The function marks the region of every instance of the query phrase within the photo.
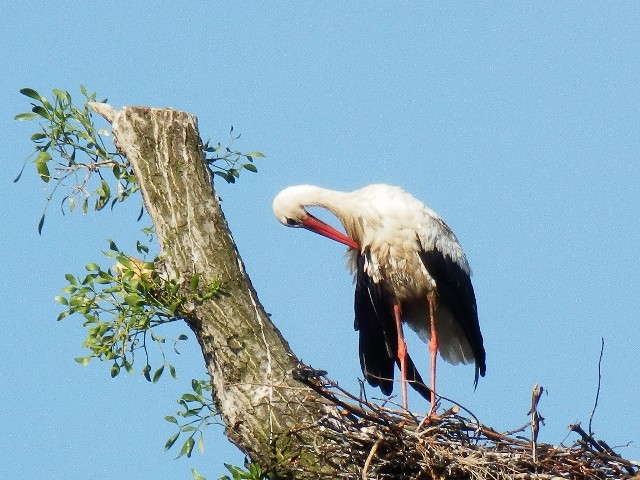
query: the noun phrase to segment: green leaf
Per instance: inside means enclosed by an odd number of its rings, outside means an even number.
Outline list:
[[[148,246],[143,244],[139,241],[137,241],[136,244],[136,250],[140,253],[144,254],[148,254],[149,250],[149,248]]]
[[[111,368],[111,369],[110,373],[112,378],[116,377],[120,372],[120,366],[116,363],[114,363]]]
[[[73,294],[76,292],[77,288],[77,287],[73,285],[69,285],[65,287],[60,291],[64,294]]]
[[[254,166],[256,165],[250,164],[243,164],[243,168],[250,171],[254,173],[257,173],[257,167]]]
[[[228,464],[224,463],[225,467],[231,472],[234,478],[234,480],[236,479],[240,479],[244,477],[245,477],[245,473],[241,468]]]
[[[85,266],[85,269],[88,271],[94,271],[98,272],[101,270],[98,264],[94,263],[90,263]]]
[[[103,191],[105,196],[109,197],[111,192],[110,191],[110,187],[108,183],[103,179],[101,182],[101,185],[100,190],[102,190]]]
[[[168,422],[172,423],[177,424],[178,422],[176,418],[172,416],[166,416],[165,419]]]
[[[70,102],[71,99],[69,93],[55,88],[51,90],[53,93],[58,99]]]
[[[55,296],[54,300],[59,303],[66,306],[69,305],[68,301],[65,297],[59,296]]]
[[[52,110],[53,110],[53,108],[49,101],[48,101],[46,97],[42,96],[40,96],[40,100],[45,109],[49,111]]]
[[[129,294],[124,297],[124,302],[129,305],[134,307],[139,306],[144,304],[144,299],[138,295],[136,294]]]
[[[94,281],[94,278],[98,275],[94,273],[93,273],[85,276],[81,284],[81,285],[85,286],[88,285],[92,285]]]
[[[142,373],[143,375],[147,381],[151,382],[150,372],[151,368],[152,367],[148,364],[143,368]]]
[[[164,365],[157,369],[153,376],[152,382],[155,383],[157,383],[160,378],[161,377],[164,370]]]
[[[177,432],[177,433],[171,436],[167,441],[165,445],[165,451],[169,450],[174,444],[178,438],[180,434],[180,432]]]
[[[261,475],[261,471],[260,467],[256,464],[254,463],[250,463],[249,466],[249,473],[251,474],[252,478],[259,478]]]
[[[15,179],[13,180],[13,184],[14,183],[18,182],[21,177],[22,174],[25,168],[27,163],[26,164],[26,160],[22,167],[19,173]]]
[[[104,208],[108,202],[110,198],[110,188],[107,182],[103,179],[99,188],[96,189],[96,195],[98,195],[95,206],[95,211],[99,211]]]
[[[200,396],[202,393],[202,386],[201,382],[195,379],[192,379],[192,390],[199,394]]]
[[[41,151],[34,160],[35,165],[38,173],[40,177],[45,183],[49,182],[50,178],[50,174],[47,162],[52,159],[51,155],[47,152]]]
[[[192,474],[194,480],[206,480],[206,478],[199,474],[196,470],[197,469],[192,468],[191,470]]]
[[[35,134],[31,135],[31,141],[33,142],[37,142],[38,140],[42,140],[43,138],[47,138],[47,135],[43,133],[33,133]],[[32,115],[34,114],[30,114],[28,115]]]
[[[30,121],[40,117],[37,113],[27,112],[26,113],[22,113],[18,114],[14,117],[14,120],[21,121]],[[32,135],[32,139],[33,141],[33,137]]]
[[[24,95],[39,101],[41,100],[41,98],[40,94],[36,91],[32,89],[28,88],[22,88],[21,90],[20,88],[20,93]]]
[[[134,270],[136,268],[132,261],[127,257],[124,255],[118,255],[116,258],[117,261],[126,268],[130,270]]]
[[[205,449],[204,444],[204,438],[202,434],[201,432],[198,443],[198,448],[201,453],[204,453]]]
[[[109,197],[102,196],[100,195],[96,200],[94,207],[95,211],[99,211],[103,209],[109,201]]]
[[[83,366],[87,366],[89,363],[92,357],[90,356],[86,356],[84,357],[78,357],[74,359],[75,361]]]
[[[34,160],[34,163],[45,163],[51,160],[53,158],[52,157],[49,153],[45,151],[41,151],[36,157]]]
[[[197,288],[199,283],[200,277],[201,276],[197,273],[195,273],[190,279],[190,287],[192,291],[195,291]]]
[[[39,106],[34,106],[32,109],[33,112],[38,115],[48,120],[52,120],[51,114],[45,109],[43,107]]]
[[[133,374],[133,367],[132,363],[128,361],[123,359],[123,365],[126,371],[131,374],[132,372]]]
[[[258,151],[255,151],[245,155],[248,157],[257,158],[265,158],[266,156],[262,153]]]
[[[170,364],[168,365],[170,373],[173,379],[176,379],[177,377],[175,367],[172,365]]]
[[[37,229],[39,235],[41,235],[41,233],[45,219],[45,214],[43,213],[39,221]]]
[[[191,457],[192,451],[195,444],[195,439],[194,441],[193,437],[189,437],[185,442],[182,447],[178,456],[179,457],[185,455],[189,458]]]
[[[235,178],[231,175],[230,175],[226,172],[215,170],[217,171],[213,171],[213,174],[221,177],[228,183],[235,183]]]
[[[188,336],[184,334],[180,334],[178,338],[178,340],[187,340],[188,338]]]

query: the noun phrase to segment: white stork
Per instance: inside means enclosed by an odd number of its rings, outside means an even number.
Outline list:
[[[454,364],[475,362],[475,386],[479,375],[485,376],[485,352],[479,325],[474,291],[470,279],[471,271],[464,253],[454,233],[436,213],[401,188],[378,184],[368,186],[352,192],[340,192],[309,185],[292,186],[281,191],[273,200],[273,210],[277,219],[286,226],[305,228],[349,246],[349,267],[355,276],[355,327],[359,332],[359,354],[362,371],[370,385],[379,387],[385,395],[390,395],[393,389],[394,363],[398,363],[401,371],[403,408],[407,408],[407,382],[431,403],[431,414],[435,407],[436,355],[438,351],[444,360]],[[404,320],[429,346],[431,361],[431,389],[426,387],[407,352],[402,326]],[[308,205],[322,207],[333,213],[346,229],[346,236],[307,212]]]

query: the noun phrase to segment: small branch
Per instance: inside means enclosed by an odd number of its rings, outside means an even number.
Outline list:
[[[588,429],[590,434],[593,435],[592,424],[593,418],[598,405],[599,398],[601,386],[601,378],[602,380],[601,371],[602,363],[604,348],[604,338],[601,338],[601,347],[598,364],[598,377],[597,390],[593,409],[589,418],[589,424]]]

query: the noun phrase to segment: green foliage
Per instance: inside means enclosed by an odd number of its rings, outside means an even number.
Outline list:
[[[261,467],[255,463],[249,462],[245,462],[246,471],[239,467],[226,464],[224,466],[228,469],[232,476],[226,475],[221,475],[218,480],[276,480],[276,477],[262,471]]]
[[[188,339],[184,333],[173,339],[167,339],[159,334],[159,326],[187,318],[194,303],[216,296],[220,286],[220,282],[212,282],[202,287],[198,278],[192,280],[187,288],[189,294],[185,295],[177,279],[166,278],[156,271],[156,261],[139,260],[120,251],[114,242],[110,240],[109,249],[104,256],[117,261],[113,267],[104,269],[94,262],[85,266],[88,273],[83,277],[66,274],[68,284],[56,300],[67,308],[59,315],[58,321],[72,314],[82,314],[87,334],[83,346],[89,349],[89,355],[76,358],[77,363],[86,365],[94,358],[113,363],[110,371],[113,378],[123,369],[132,374],[135,359],[138,352],[143,351],[145,360],[141,373],[148,381],[156,383],[167,369],[174,379],[176,375],[175,367],[166,360],[165,345],[170,343],[174,352],[178,354],[178,342]],[[162,357],[162,364],[152,368],[148,348],[150,344],[156,344]],[[148,252],[148,246],[137,242],[137,253],[145,256]]]
[[[177,411],[175,416],[166,416],[165,420],[176,425],[179,430],[168,439],[165,445],[165,450],[171,449],[180,437],[186,437],[183,443],[177,458],[184,455],[190,457],[196,444],[196,437],[199,451],[204,453],[204,441],[203,432],[209,425],[219,423],[216,419],[217,411],[211,397],[211,385],[209,381],[192,379],[192,392],[183,394],[177,402],[180,406],[182,410]]]
[[[86,214],[90,208],[99,211],[110,203],[112,209],[116,203],[123,201],[140,188],[130,164],[117,150],[111,140],[109,130],[96,128],[88,102],[96,102],[96,93],[89,94],[82,84],[79,89],[83,96],[82,107],[75,105],[69,92],[56,89],[52,90],[52,102],[32,88],[23,88],[19,92],[31,99],[31,111],[18,114],[13,118],[19,121],[38,121],[41,129],[30,137],[35,149],[14,181],[19,180],[28,161],[32,157],[38,175],[51,189],[46,199],[46,204],[38,225],[38,232],[42,230],[48,205],[61,186],[66,189],[60,204],[62,212],[79,209]],[[242,169],[257,173],[254,159],[266,156],[257,150],[246,154],[231,148],[240,135],[234,136],[231,126],[229,143],[226,147],[218,143],[214,146],[208,142],[203,146],[205,160],[212,176],[219,176],[234,184]],[[96,200],[90,205],[92,196]]]
[[[131,168],[126,159],[118,153],[109,138],[109,132],[103,129],[99,131],[94,123],[87,102],[96,102],[96,93],[89,94],[83,85],[79,89],[84,98],[82,108],[75,105],[69,92],[53,88],[53,100],[49,101],[45,96],[30,88],[24,88],[19,91],[31,99],[31,112],[21,113],[15,116],[15,120],[24,121],[38,120],[40,124],[40,130],[29,137],[36,147],[32,156],[39,177],[51,187],[38,227],[40,233],[44,223],[46,208],[60,186],[66,189],[61,202],[62,211],[73,211],[78,208],[85,214],[90,208],[100,210],[110,203],[112,208],[118,202],[122,202],[139,188]],[[106,176],[113,177],[115,182],[112,186],[105,180]],[[90,197],[95,197],[94,205],[90,206]],[[24,167],[14,181],[18,182]]]
[[[184,438],[182,445],[177,458],[184,456],[190,457],[197,442],[199,452],[204,453],[204,440],[203,431],[212,424],[222,424],[217,418],[218,413],[211,399],[211,383],[207,380],[200,380],[192,379],[192,392],[183,394],[177,402],[181,408],[175,415],[165,417],[166,421],[176,425],[178,431],[168,439],[165,445],[165,450],[171,449],[177,442],[180,437]],[[246,470],[236,466],[225,464],[231,475],[221,475],[218,480],[276,480],[276,477],[263,472],[259,465],[246,460],[245,465]],[[193,468],[192,468],[192,475],[195,480],[207,480]]]
[[[239,139],[241,135],[234,136],[233,129],[233,125],[230,130],[230,142],[225,148],[219,143],[213,147],[208,140],[204,146],[205,160],[209,169],[213,176],[220,176],[229,183],[234,183],[239,176],[242,169],[257,173],[257,169],[253,162],[255,158],[263,158],[266,156],[258,151],[245,154],[231,148],[234,142]],[[242,163],[244,158],[250,163]]]
[[[196,469],[192,468],[191,470],[194,480],[206,480],[206,478],[198,473]]]

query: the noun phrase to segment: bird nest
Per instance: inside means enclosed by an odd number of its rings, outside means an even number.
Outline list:
[[[537,442],[524,436],[523,432],[532,427],[534,440],[540,418],[536,410],[537,399],[532,408],[532,423],[516,431],[500,433],[482,424],[469,412],[462,416],[460,407],[455,407],[433,418],[418,416],[389,404],[379,405],[352,395],[324,376],[324,372],[305,369],[297,372],[296,377],[319,394],[332,406],[316,425],[307,425],[304,429],[313,429],[318,433],[317,441],[307,447],[312,454],[341,473],[330,475],[334,478],[391,479],[529,479],[640,479],[640,463],[622,458],[605,443],[588,434],[578,424],[568,427],[578,435],[573,445],[557,446]]]

